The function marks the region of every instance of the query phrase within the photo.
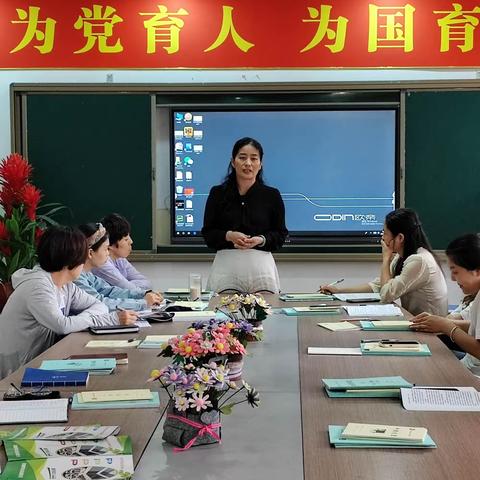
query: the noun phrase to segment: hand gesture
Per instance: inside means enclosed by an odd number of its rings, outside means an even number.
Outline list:
[[[449,334],[451,330],[455,325],[454,322],[443,317],[442,317],[424,312],[411,319],[412,323],[410,327],[412,330],[429,333],[442,333]]]
[[[123,325],[129,325],[133,324],[138,320],[138,316],[137,315],[134,311],[130,310],[123,310],[117,312],[118,319],[120,324]]]
[[[341,289],[335,286],[331,285],[321,285],[318,290],[318,292],[325,294],[333,294],[340,293],[341,291]]]
[[[149,292],[145,294],[144,298],[148,306],[150,307],[154,305],[158,305],[163,301],[163,297],[161,294],[154,292]]]
[[[228,231],[226,235],[226,240],[232,242],[235,248],[242,249],[247,249],[252,247],[249,247],[248,241],[250,237],[246,235],[241,232],[235,231]]]

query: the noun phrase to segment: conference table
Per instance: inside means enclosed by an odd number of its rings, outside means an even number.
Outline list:
[[[344,378],[400,375],[410,382],[419,385],[456,386],[473,386],[480,391],[480,381],[467,370],[435,335],[412,332],[393,332],[397,339],[416,339],[428,345],[432,353],[430,357],[368,356],[328,356],[307,354],[308,346],[358,347],[361,339],[378,338],[393,333],[357,331],[331,332],[316,325],[320,321],[341,321],[346,315],[285,316],[278,309],[287,305],[275,296],[265,295],[275,312],[264,321],[264,341],[249,343],[242,377],[261,393],[261,405],[253,410],[247,403],[235,406],[232,415],[222,415],[222,443],[198,447],[179,453],[161,439],[167,396],[160,388],[160,408],[149,409],[70,411],[68,425],[82,425],[96,423],[121,426],[121,433],[132,437],[136,480],[186,479],[213,480],[227,478],[231,480],[268,478],[296,480],[339,479],[431,479],[476,478],[480,469],[480,412],[434,412],[405,410],[398,398],[362,398],[334,399],[327,396],[322,385],[322,378]],[[343,425],[353,422],[426,427],[438,449],[334,449],[328,442],[328,425]],[[129,365],[119,365],[113,375],[90,377],[87,390],[102,390],[136,388],[158,389],[158,384],[146,384],[150,371],[168,364],[170,359],[157,356],[159,350],[127,348],[114,350],[128,352]],[[65,358],[69,355],[88,352],[101,353],[106,350],[85,348],[85,344],[94,337],[84,331],[66,337],[27,365],[38,368],[42,360]],[[154,334],[181,334],[190,323],[179,321],[167,324],[154,324],[131,337],[140,338]],[[0,382],[0,391],[5,391],[11,382],[19,385],[23,372],[23,368]],[[85,387],[61,389],[66,396],[86,388]],[[99,337],[103,339],[122,339],[130,338],[119,334]],[[4,466],[5,457],[2,449],[0,461]],[[308,304],[288,302],[288,306]],[[0,429],[14,429],[13,424]]]

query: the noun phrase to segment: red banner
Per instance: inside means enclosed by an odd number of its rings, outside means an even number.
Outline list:
[[[393,1],[377,0],[167,0],[93,0],[0,0],[0,68],[24,69],[29,68],[143,68],[147,69],[166,68],[361,68],[480,67],[480,0],[459,3],[429,0]]]

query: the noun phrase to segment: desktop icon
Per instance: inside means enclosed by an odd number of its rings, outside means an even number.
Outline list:
[[[182,181],[183,179],[183,172],[178,170],[176,172],[176,181]]]
[[[187,214],[186,217],[186,223],[193,223],[194,219],[193,221],[193,215],[191,214]]]
[[[179,122],[183,121],[184,117],[184,114],[179,112],[176,112],[175,115],[175,119],[178,123]]]
[[[192,152],[192,143],[185,143],[184,147],[184,151],[187,152]]]
[[[193,147],[193,151],[198,154],[199,153],[203,152],[203,145],[194,145]]]
[[[178,194],[182,194],[183,192],[183,186],[176,186],[176,193]]]
[[[177,224],[181,224],[184,223],[184,215],[177,215],[176,218],[176,222]]]
[[[192,117],[193,117],[192,113],[186,112],[184,115],[184,119],[186,122],[190,122],[192,121]]]
[[[203,122],[203,115],[193,115],[193,122],[199,124]]]
[[[182,151],[183,151],[184,146],[182,142],[176,142],[175,145],[175,151],[181,152]]]
[[[189,166],[193,165],[193,159],[191,157],[187,156],[183,159],[183,163],[185,166]]]
[[[175,130],[174,132],[174,136],[175,140],[179,140],[183,138],[184,132],[181,130]]]
[[[184,209],[185,207],[185,200],[176,200],[175,203],[175,208],[178,209]]]
[[[183,191],[184,195],[189,196],[193,196],[194,194],[194,188],[189,188],[191,187],[187,188],[187,187],[183,189]]]
[[[193,201],[189,199],[186,199],[185,202],[184,207],[185,205],[185,209],[192,209],[193,207]]]
[[[194,135],[194,131],[193,127],[189,126],[185,126],[183,130],[183,135],[188,138],[190,138]]]
[[[185,178],[187,181],[191,181],[193,177],[191,171],[186,171],[185,174]]]
[[[194,130],[193,134],[193,138],[196,140],[201,140],[203,137],[203,130]]]
[[[181,158],[180,156],[176,156],[175,159],[175,165],[176,167],[180,165],[181,165]]]

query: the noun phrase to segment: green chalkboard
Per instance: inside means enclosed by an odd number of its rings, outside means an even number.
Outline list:
[[[444,249],[450,241],[461,234],[480,231],[480,91],[439,91],[437,92],[408,92],[406,99],[405,201],[407,207],[415,209],[419,214],[426,231],[435,249]]]
[[[34,168],[34,182],[44,193],[43,202],[60,202],[68,207],[72,214],[63,214],[59,221],[73,225],[97,221],[107,213],[118,212],[131,221],[135,250],[152,250],[152,175],[151,132],[151,96],[144,94],[42,94],[32,93],[27,95],[27,156]]]

